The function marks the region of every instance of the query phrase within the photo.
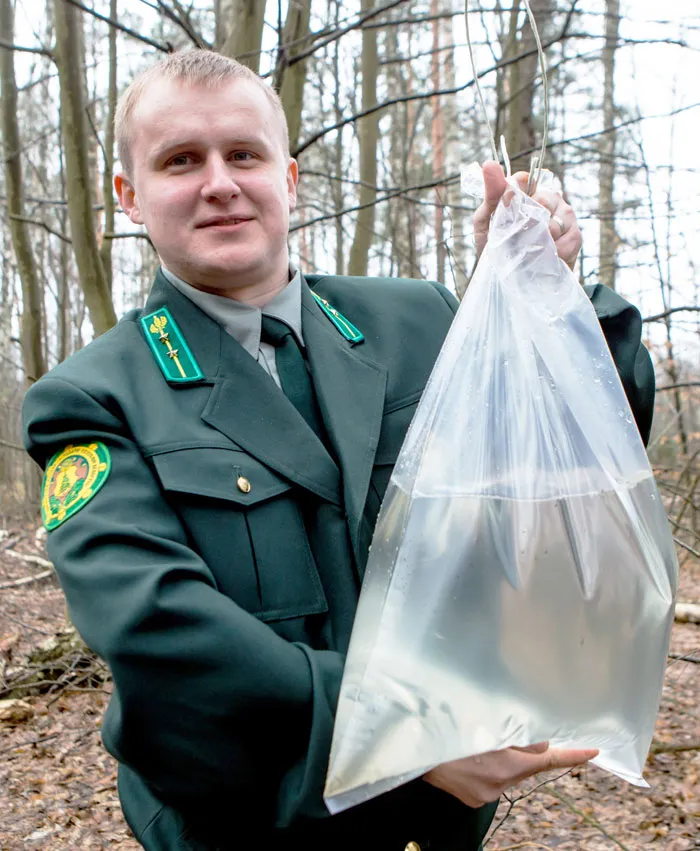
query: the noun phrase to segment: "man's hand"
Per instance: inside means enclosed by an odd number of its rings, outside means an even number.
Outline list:
[[[582,236],[573,210],[558,193],[546,190],[538,190],[532,198],[549,211],[550,217],[549,228],[556,245],[558,256],[573,270],[582,242]],[[475,213],[473,219],[475,243],[478,257],[482,253],[487,241],[491,218],[502,196],[507,205],[514,192],[508,186],[503,170],[499,164],[490,160],[482,167],[485,189],[485,199]],[[528,176],[525,172],[519,172],[514,175],[523,192],[527,190]]]
[[[598,749],[553,749],[545,742],[522,748],[514,747],[456,760],[436,767],[424,775],[423,779],[432,785],[449,793],[470,807],[476,808],[498,799],[507,789],[536,774],[553,769],[564,769],[576,767],[597,756]]]

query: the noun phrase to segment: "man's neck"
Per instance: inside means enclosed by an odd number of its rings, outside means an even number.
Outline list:
[[[256,307],[261,308],[276,297],[288,284],[291,279],[288,265],[282,274],[265,282],[258,282],[231,287],[217,287],[191,281],[172,270],[168,269],[171,274],[198,290],[221,297],[227,298]]]

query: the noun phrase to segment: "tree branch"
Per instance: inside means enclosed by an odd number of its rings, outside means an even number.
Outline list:
[[[452,175],[422,184],[407,187],[387,193],[383,196],[365,204],[358,205],[333,213],[322,215],[303,223],[290,228],[290,233],[297,231],[316,223],[336,219],[346,214],[358,211],[398,196],[403,195],[408,192],[431,188],[438,186],[448,185],[459,180],[459,175]]]
[[[598,131],[548,143],[547,148],[548,149],[580,141],[599,137],[609,133],[613,133],[622,128],[636,124],[646,120],[651,120],[661,118],[667,118],[695,108],[700,107],[700,101],[695,103],[680,107],[669,112],[649,115],[640,115],[635,118],[624,121],[607,129]],[[515,156],[510,155],[511,160],[531,154],[540,151],[539,147],[535,148],[534,147],[517,153]]]
[[[119,30],[130,36],[135,38],[165,53],[173,52],[173,47],[170,43],[162,44],[154,41],[125,26],[118,21],[101,14],[85,5],[77,0],[62,0],[67,3],[85,12]]]
[[[661,386],[656,388],[656,392],[663,392],[683,388],[696,387],[700,387],[700,381],[689,381],[687,382],[681,382],[668,385]]]
[[[72,244],[72,240],[64,234],[51,228],[48,224],[40,220],[36,220],[29,217],[10,214],[7,215],[9,219],[15,220],[41,227],[51,234],[57,237],[68,244]]]
[[[297,157],[310,146],[327,134],[374,113],[396,104],[442,96],[453,95],[471,88],[475,83],[475,78],[481,78],[493,72],[509,66],[533,55],[537,55],[538,51],[534,48],[507,59],[500,60],[477,74],[476,77],[459,86],[399,97],[383,101],[382,102],[322,129],[305,141],[292,152],[292,156]],[[568,18],[560,34],[542,45],[544,50],[568,38],[567,29],[570,18]],[[522,156],[526,155],[522,153],[515,156]],[[296,61],[300,57],[294,57]],[[510,159],[516,159],[512,155]]]
[[[137,232],[103,232],[103,238],[108,239],[138,238],[146,240],[152,244],[150,237],[147,233]]]
[[[163,0],[157,0],[159,10],[169,19],[182,29],[195,46],[200,49],[211,49],[211,45],[206,42],[194,29],[188,17],[181,8],[179,3],[175,0],[175,5],[177,9],[177,13],[168,7]]]
[[[0,38],[0,48],[21,52],[25,52],[38,54],[46,56],[52,59],[54,58],[52,53],[46,48],[38,48],[15,45]]]
[[[286,67],[290,67],[295,64],[309,57],[318,50],[335,41],[347,33],[351,31],[362,27],[364,23],[380,14],[406,2],[406,0],[392,0],[386,4],[369,10],[366,14],[359,16],[357,20],[352,24],[337,30],[329,36],[316,44],[307,50],[297,54],[286,63]],[[283,45],[284,48],[290,45]]]
[[[700,559],[700,552],[691,547],[684,542],[678,538],[674,536],[673,541],[678,545],[689,552],[696,557]]]
[[[642,322],[645,323],[659,321],[664,319],[670,315],[679,312],[685,311],[694,312],[700,312],[700,306],[685,306],[681,307],[671,308],[661,313],[650,316],[643,319]]]

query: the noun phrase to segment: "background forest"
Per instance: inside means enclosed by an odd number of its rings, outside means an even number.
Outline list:
[[[144,301],[158,262],[148,238],[121,215],[111,186],[116,163],[112,125],[117,96],[137,71],[169,51],[206,45],[246,63],[278,89],[289,121],[291,149],[301,168],[299,204],[292,223],[291,256],[304,271],[407,276],[438,280],[461,297],[475,265],[470,216],[478,202],[460,193],[460,167],[489,157],[488,137],[467,52],[462,0],[276,0],[0,0],[0,108],[3,167],[0,171],[0,811],[0,849],[136,848],[118,814],[112,761],[98,748],[100,710],[110,689],[107,673],[70,630],[37,517],[40,476],[20,445],[20,408],[25,387]],[[488,851],[522,848],[594,849],[655,847],[669,851],[697,849],[699,719],[700,463],[700,168],[696,157],[700,130],[700,10],[696,0],[531,0],[548,61],[550,131],[546,165],[557,174],[582,226],[584,241],[577,272],[582,283],[611,286],[639,307],[657,373],[657,404],[649,452],[670,517],[681,567],[679,604],[660,717],[649,768],[650,792],[634,790],[594,769],[575,772],[502,809]],[[478,71],[496,136],[503,133],[514,169],[526,169],[543,136],[543,95],[535,44],[521,0],[472,0],[468,17]]]

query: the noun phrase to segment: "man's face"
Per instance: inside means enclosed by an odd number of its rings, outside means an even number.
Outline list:
[[[288,281],[288,217],[296,202],[297,165],[284,154],[281,125],[264,93],[251,81],[228,81],[215,88],[162,79],[146,88],[131,118],[131,174],[117,176],[115,183],[123,209],[132,222],[144,225],[165,267],[197,288],[255,301]]]

